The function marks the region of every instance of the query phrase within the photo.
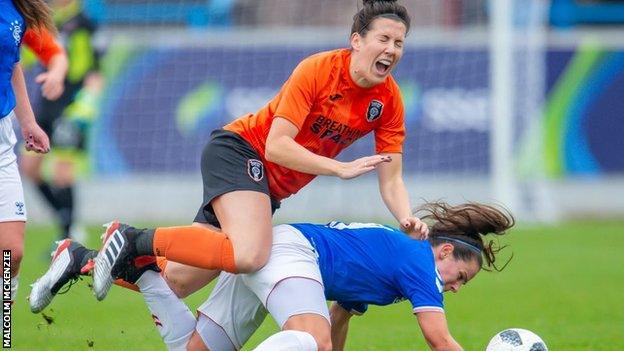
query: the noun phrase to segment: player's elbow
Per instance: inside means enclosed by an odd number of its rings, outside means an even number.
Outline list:
[[[265,149],[265,158],[267,161],[282,165],[284,165],[293,153],[293,143],[295,143],[294,139],[290,136],[286,135],[277,136],[269,137],[266,142]]]
[[[282,151],[279,146],[279,143],[274,140],[267,140],[267,142],[265,148],[265,155],[264,155],[266,160],[273,163],[279,164],[281,159],[282,159]]]

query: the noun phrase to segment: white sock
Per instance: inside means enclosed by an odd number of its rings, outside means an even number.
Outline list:
[[[17,292],[19,284],[19,275],[15,275],[15,276],[11,278],[11,301],[15,301],[15,300],[17,296]]]
[[[265,340],[253,350],[255,351],[317,351],[318,346],[312,335],[306,332],[291,330],[282,331],[275,334]]]
[[[159,273],[152,271],[147,271],[137,280],[136,284],[140,289],[157,326],[159,332],[169,350],[186,350],[186,346],[195,328],[196,320],[193,314],[182,300],[177,297],[169,287],[164,279]]]

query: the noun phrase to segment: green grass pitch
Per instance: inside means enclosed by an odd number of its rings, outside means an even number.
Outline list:
[[[445,294],[446,312],[452,334],[468,350],[484,350],[489,338],[502,329],[513,327],[529,329],[542,336],[552,350],[578,351],[624,350],[624,222],[569,222],[555,227],[519,227],[501,241],[509,244],[515,256],[509,266],[501,273],[482,272],[457,294]],[[47,268],[54,228],[31,225],[26,234],[26,252],[21,271],[19,296],[13,307],[12,343],[15,350],[165,350],[140,295],[115,286],[105,301],[97,302],[89,289],[90,278],[80,281],[65,294],[58,296],[42,314],[30,314],[26,300],[31,282]],[[383,307],[372,307],[364,317],[353,317],[347,345],[347,350],[428,350],[407,301],[399,304]],[[249,350],[277,329],[273,320],[267,320],[244,349]],[[208,296],[209,289],[205,289],[186,300],[193,310]],[[97,246],[100,228],[92,227],[89,245]]]

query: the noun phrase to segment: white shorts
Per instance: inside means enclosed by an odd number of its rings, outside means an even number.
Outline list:
[[[17,164],[17,160],[14,149],[17,139],[13,130],[11,120],[14,114],[12,111],[8,116],[0,119],[0,222],[19,221],[26,221],[26,211],[22,184]]]
[[[219,279],[208,300],[199,307],[200,318],[207,317],[222,328],[236,349],[240,349],[262,322],[269,310],[281,328],[291,316],[306,313],[320,314],[329,321],[329,313],[323,292],[323,284],[317,261],[317,254],[307,239],[293,226],[281,225],[273,228],[273,244],[270,259],[262,269],[255,273],[235,275],[225,272],[221,273]],[[286,299],[282,296],[272,301],[271,293],[290,291],[294,287],[297,294]],[[289,281],[298,282],[289,287]],[[300,289],[303,283],[309,288]]]

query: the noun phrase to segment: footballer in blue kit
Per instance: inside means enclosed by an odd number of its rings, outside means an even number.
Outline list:
[[[319,255],[318,260],[327,299],[338,302],[349,310],[360,314],[366,311],[367,304],[386,305],[407,299],[411,301],[415,312],[426,310],[443,310],[443,283],[435,266],[432,248],[428,241],[414,240],[398,230],[387,226],[370,223],[350,223],[332,222],[326,225],[304,224],[290,224],[299,230],[310,242]]]
[[[37,124],[28,97],[22,68],[20,64],[20,48],[27,25],[32,28],[45,28],[54,33],[51,17],[44,0],[0,0],[0,234],[0,249],[11,251],[11,301],[15,298],[18,288],[19,276],[19,267],[23,255],[25,224],[27,214],[21,180],[17,164],[17,157],[14,151],[17,140],[13,127],[13,120],[18,121],[26,149],[41,153],[49,152],[49,141],[47,136]]]
[[[368,304],[386,305],[406,299],[410,301],[422,333],[432,350],[464,350],[449,332],[443,307],[443,292],[457,292],[482,269],[499,269],[494,263],[498,249],[484,238],[488,235],[501,235],[514,225],[513,216],[504,210],[484,204],[470,203],[453,206],[443,203],[429,203],[422,206],[417,213],[423,219],[431,222],[428,240],[417,240],[391,227],[372,223],[350,223],[332,222],[326,225],[308,224],[281,225],[274,227],[273,245],[269,262],[256,273],[239,275],[223,272],[207,301],[198,308],[197,321],[193,327],[188,318],[188,325],[177,319],[164,323],[160,333],[170,349],[177,349],[172,336],[182,339],[189,338],[183,345],[189,350],[233,351],[241,348],[260,325],[266,314],[270,313],[282,330],[263,341],[255,350],[344,350],[350,317],[366,312]],[[147,271],[137,282],[144,295],[157,287],[156,280],[161,279],[161,289],[167,285],[164,280]],[[175,305],[173,299],[157,302],[153,299],[145,297],[152,314],[167,317],[165,311]],[[327,308],[326,299],[336,302]],[[175,330],[167,329],[166,325],[175,325]]]

